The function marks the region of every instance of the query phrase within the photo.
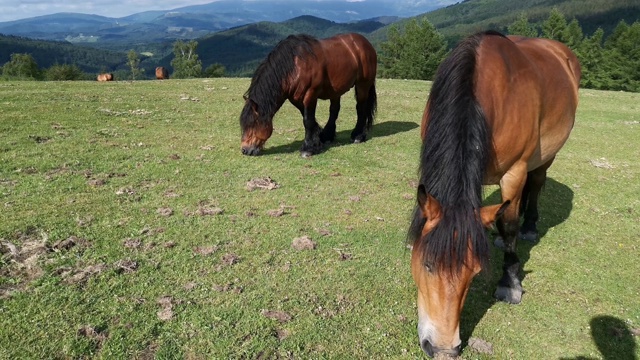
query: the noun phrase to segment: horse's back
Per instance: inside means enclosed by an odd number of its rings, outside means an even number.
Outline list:
[[[320,41],[320,45],[321,51],[316,55],[318,60],[324,63],[322,67],[327,74],[321,78],[327,81],[325,85],[327,88],[320,97],[323,98],[330,98],[332,93],[338,95],[342,95],[358,83],[365,83],[367,88],[373,84],[375,80],[377,69],[377,55],[375,49],[365,37],[356,33],[346,33],[337,35]]]
[[[488,170],[488,183],[495,182],[517,162],[526,161],[528,170],[532,170],[550,161],[565,143],[573,126],[578,99],[578,89],[580,77],[580,67],[576,57],[564,44],[548,39],[486,35],[479,46],[476,67],[476,95],[491,128],[495,160],[493,168]]]

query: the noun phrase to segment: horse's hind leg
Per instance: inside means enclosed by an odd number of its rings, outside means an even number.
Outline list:
[[[375,83],[368,86],[360,86],[356,85],[355,89],[357,117],[357,122],[355,127],[351,134],[351,138],[354,143],[358,143],[366,141],[367,137],[367,132],[372,127],[377,105],[377,99],[375,87]]]
[[[546,180],[547,171],[554,159],[553,157],[552,159],[540,167],[529,172],[527,178],[522,200],[521,212],[524,216],[524,221],[520,229],[519,238],[528,241],[536,241],[538,237],[538,233],[536,224],[539,218],[538,209],[538,199],[542,188]]]
[[[326,142],[331,142],[335,140],[336,134],[336,123],[340,109],[341,105],[340,104],[340,98],[335,99],[330,99],[330,113],[329,118],[327,123],[323,129],[320,134],[320,139],[323,143]]]

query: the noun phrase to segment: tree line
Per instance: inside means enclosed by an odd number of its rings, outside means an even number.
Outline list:
[[[559,10],[553,8],[548,18],[538,25],[530,22],[525,14],[521,14],[519,18],[505,29],[506,34],[548,38],[563,42],[575,52],[580,61],[582,69],[581,87],[595,89],[640,92],[640,30],[640,22],[637,21],[630,25],[621,20],[611,34],[605,39],[603,30],[599,27],[590,37],[584,34],[579,23],[575,18],[569,22]],[[379,76],[389,78],[432,80],[438,66],[448,53],[448,47],[445,39],[428,20],[413,18],[402,30],[396,25],[392,25],[388,33],[388,40],[382,43],[379,51],[380,65]]]
[[[75,64],[56,64],[44,69],[40,68],[34,56],[28,53],[12,53],[9,61],[0,67],[0,79],[7,80],[41,80],[54,81],[87,80],[95,79],[96,75],[85,72]],[[170,62],[173,69],[172,78],[221,77],[225,75],[225,68],[220,64],[212,64],[202,71],[202,63],[196,51],[198,43],[194,40],[187,42],[178,39],[173,45],[174,59]],[[131,49],[126,55],[126,70],[122,69],[113,71],[115,79],[127,79],[134,80],[143,78],[146,70],[140,67],[142,56]],[[99,72],[104,73],[110,72],[104,68]]]
[[[611,34],[605,39],[604,32],[600,27],[591,35],[585,35],[580,24],[575,18],[570,21],[558,10],[554,8],[549,14],[548,18],[538,24],[530,22],[524,12],[511,24],[500,30],[507,34],[549,38],[565,43],[577,54],[582,67],[581,86],[585,88],[640,92],[640,46],[640,22],[637,21],[630,25],[621,20]],[[379,77],[411,79],[432,80],[438,66],[448,53],[449,48],[445,38],[428,20],[413,18],[402,29],[397,25],[390,25],[386,40],[379,45]],[[1,67],[0,78],[8,79],[57,80],[78,80],[93,79],[96,75],[89,75],[77,66],[68,64],[55,64],[46,69],[40,69],[32,55],[25,53],[14,53],[8,62]],[[198,41],[192,40],[187,42],[179,40],[173,43],[173,57],[171,64],[173,72],[170,76],[174,78],[218,77],[225,76],[225,67],[217,62],[203,70],[197,51]],[[114,71],[115,79],[136,79],[144,76],[146,71],[140,67],[142,56],[131,49],[124,62],[128,68]]]

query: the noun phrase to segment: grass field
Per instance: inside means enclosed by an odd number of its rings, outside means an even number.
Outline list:
[[[356,121],[353,94],[343,97],[337,142],[309,160],[301,158],[298,152],[304,133],[299,112],[287,103],[275,117],[275,130],[262,157],[241,156],[238,119],[249,78],[126,82],[0,82],[0,359],[91,358],[114,359],[231,359],[316,358],[411,359],[424,357],[417,343],[416,290],[409,272],[410,251],[403,244],[415,198],[419,147],[419,123],[431,83],[427,81],[378,80],[379,113],[369,142],[349,145],[349,134]],[[492,347],[465,346],[461,359],[640,359],[640,264],[640,94],[582,90],[576,125],[568,142],[549,171],[549,180],[541,198],[540,243],[520,245],[525,293],[521,305],[496,304],[492,296],[502,263],[501,251],[494,251],[491,270],[474,281],[462,315],[461,332],[464,344],[472,337]],[[322,124],[328,115],[328,103],[322,101],[317,112]],[[486,188],[487,202],[498,202],[497,188]],[[247,182],[263,186],[248,191]]]

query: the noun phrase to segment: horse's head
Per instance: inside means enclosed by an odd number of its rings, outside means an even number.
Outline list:
[[[258,104],[246,96],[245,97],[245,105],[240,118],[240,124],[242,129],[241,150],[244,155],[258,155],[273,132],[272,115],[266,114],[259,108]]]
[[[424,240],[429,234],[436,235],[435,229],[443,220],[448,215],[439,202],[431,195],[427,193],[424,186],[420,185],[418,189],[418,203],[422,227],[421,232],[413,244],[411,264],[412,275],[418,289],[418,296],[417,300],[419,320],[418,325],[418,332],[421,347],[426,354],[431,357],[440,352],[457,356],[461,349],[461,341],[459,331],[461,311],[473,277],[481,271],[483,262],[473,248],[473,238],[466,239],[466,251],[460,251],[444,244],[451,241],[460,241],[456,229],[451,229],[451,234],[444,234],[450,239],[439,239],[429,238],[428,241],[441,242],[439,251],[454,258],[447,263],[428,255],[430,248]],[[483,207],[475,214],[476,220],[486,227],[490,226],[510,203]],[[458,261],[457,257],[463,257],[463,261]]]

